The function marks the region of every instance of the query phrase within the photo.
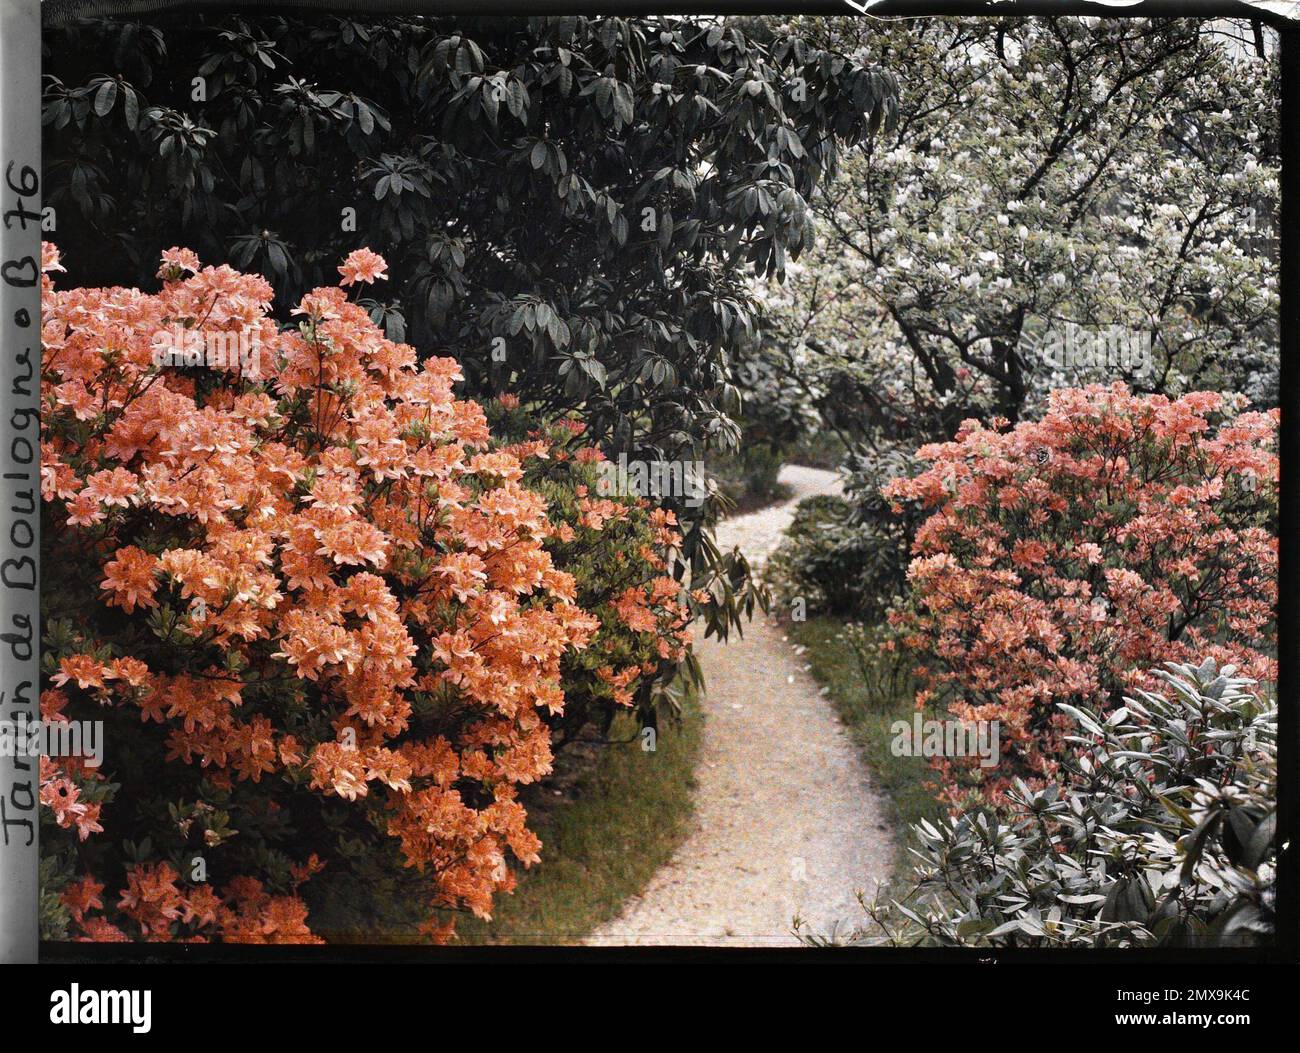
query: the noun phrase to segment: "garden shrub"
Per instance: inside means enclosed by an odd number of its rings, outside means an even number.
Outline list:
[[[836,432],[822,428],[794,442],[789,449],[787,459],[790,463],[828,470],[835,470],[843,464],[848,452],[847,446]]]
[[[916,693],[912,656],[900,649],[890,627],[885,622],[869,623],[848,621],[844,623],[838,636],[853,655],[859,676],[858,689],[867,706],[878,712],[884,712],[902,703],[910,706]]]
[[[779,474],[786,460],[781,450],[762,445],[748,445],[742,440],[741,450],[735,454],[714,456],[709,461],[709,477],[725,501],[724,507],[730,515],[745,514],[780,500],[787,491],[778,480]]]
[[[504,395],[486,406],[494,434],[515,439],[514,450],[535,452],[524,463],[524,485],[545,497],[553,530],[545,545],[556,565],[573,575],[577,605],[599,619],[599,627],[587,648],[570,650],[561,661],[566,701],[563,711],[545,717],[557,734],[554,744],[557,749],[591,723],[606,731],[621,708],[634,708],[642,727],[656,727],[660,716],[677,717],[681,707],[675,684],[683,663],[694,669],[693,656],[689,653],[690,623],[704,596],[690,594],[668,571],[682,541],[675,514],[644,499],[622,495],[603,486],[598,469],[606,459],[581,422],[573,419],[545,422],[512,395]]]
[[[872,602],[864,576],[870,557],[850,523],[852,507],[839,495],[821,494],[802,499],[796,506],[793,518],[778,547],[769,558],[764,569],[764,577],[781,609],[788,612],[796,601],[803,600],[806,612],[849,616],[857,613],[863,603]]]
[[[295,942],[365,931],[372,939],[401,918],[434,939],[450,937],[456,911],[488,916],[494,894],[513,888],[514,867],[540,858],[517,792],[551,770],[550,719],[564,711],[573,655],[587,647],[610,675],[609,694],[632,687],[647,657],[627,640],[600,641],[610,619],[582,606],[575,576],[556,564],[576,528],[548,518],[547,497],[523,482],[531,461],[549,456],[545,440],[494,444],[482,407],[453,397],[459,366],[388,340],[342,286],[386,278],[383,258],[359,249],[342,264],[340,287],[317,288],[301,298],[297,328],[281,331],[270,318],[270,283],[175,249],[164,252],[158,294],[123,288],[55,290],[48,273],[63,269],[48,245],[43,263],[43,716],[104,721],[107,760],[99,770],[72,758],[42,760],[45,935],[54,938]],[[184,333],[244,335],[258,351],[260,377],[237,357],[206,369],[158,368],[155,338],[178,327]],[[609,603],[642,643],[681,612],[679,590],[633,581]],[[671,542],[671,523],[636,507],[648,551]],[[626,512],[574,497],[592,530]],[[661,653],[679,657],[681,640],[673,636]]]
[[[890,614],[901,644],[918,657],[919,705],[944,702],[956,718],[1001,722],[1002,762],[986,772],[940,761],[945,800],[956,805],[973,789],[995,802],[1017,776],[1036,786],[1055,780],[1070,720],[1058,703],[1111,709],[1125,694],[1151,685],[1147,669],[1203,655],[1263,682],[1276,678],[1278,412],[1238,412],[1232,400],[1204,391],[1177,398],[1135,395],[1117,384],[1056,391],[1042,420],[1017,425],[964,423],[953,442],[925,446],[920,452],[930,467],[885,489],[899,506],[912,501],[930,513],[917,532],[909,575],[911,602]]]
[[[784,541],[767,563],[766,576],[785,609],[802,597],[808,614],[825,614],[874,622],[881,619],[890,605],[906,591],[911,538],[922,517],[909,508],[900,513],[880,492],[886,482],[917,467],[917,459],[901,447],[885,446],[877,450],[859,449],[849,452],[843,463],[844,496],[820,495],[801,501]]]
[[[708,475],[714,480],[728,514],[743,514],[782,499],[789,490],[777,481],[782,466],[794,459],[789,455],[796,445],[818,429],[818,417],[813,405],[778,350],[755,335],[737,342],[732,350],[740,396],[740,434],[733,447],[730,443],[708,460]]]
[[[846,150],[893,124],[898,90],[893,74],[865,62],[866,52],[829,50],[770,23],[704,17],[544,15],[519,19],[471,15],[155,12],[145,19],[50,20],[44,97],[49,203],[71,217],[58,231],[79,284],[138,284],[148,278],[157,249],[186,238],[203,256],[265,275],[287,306],[330,277],[332,265],[365,230],[394,269],[372,306],[391,336],[459,359],[475,394],[496,393],[511,374],[551,404],[580,412],[602,442],[614,437],[621,452],[656,441],[687,457],[733,426],[731,348],[754,332],[752,273],[777,278],[813,237],[806,204]],[[194,84],[175,70],[194,70],[206,89],[198,102]]]
[[[848,939],[901,944],[1027,946],[1217,946],[1267,943],[1276,931],[1277,708],[1254,681],[1208,659],[1199,665],[1184,664],[1151,673],[1164,686],[1157,692],[1138,691],[1114,711],[1066,709],[1081,733],[1069,736],[1060,771],[1062,782],[1034,791],[1021,781],[1006,794],[1007,812],[978,805],[956,817],[915,825],[914,891],[904,902],[877,902],[868,907],[877,928],[858,931]]]

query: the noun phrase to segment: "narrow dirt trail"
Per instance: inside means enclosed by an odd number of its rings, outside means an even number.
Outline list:
[[[696,644],[706,678],[705,717],[692,831],[673,858],[619,917],[591,934],[588,944],[763,945],[797,944],[790,927],[797,914],[812,931],[826,932],[833,924],[861,921],[856,890],[872,895],[878,882],[887,878],[894,850],[882,803],[843,726],[779,626],[757,613],[743,635],[726,644],[698,638]],[[775,549],[801,498],[838,489],[834,472],[787,465],[779,477],[795,491],[790,501],[720,524],[718,542],[725,551],[737,544],[757,567]]]

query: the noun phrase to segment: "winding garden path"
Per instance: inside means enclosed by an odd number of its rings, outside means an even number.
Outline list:
[[[844,728],[777,622],[758,614],[741,636],[726,644],[698,638],[696,645],[707,681],[693,829],[676,853],[618,918],[600,927],[587,941],[591,944],[795,945],[791,922],[797,914],[812,932],[826,932],[835,924],[862,921],[855,891],[864,889],[869,898],[889,872],[894,849],[883,805]],[[833,472],[788,465],[779,477],[794,490],[790,501],[720,523],[718,543],[725,551],[736,545],[758,566],[776,546],[800,499],[838,488]]]

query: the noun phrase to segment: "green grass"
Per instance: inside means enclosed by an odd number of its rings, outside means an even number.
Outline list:
[[[943,814],[943,810],[934,798],[934,791],[925,786],[936,777],[925,758],[893,756],[889,746],[894,737],[889,728],[895,720],[912,720],[915,699],[909,687],[892,697],[882,697],[881,693],[869,689],[853,648],[840,637],[844,623],[832,617],[819,617],[788,625],[791,640],[806,647],[804,657],[817,681],[829,689],[828,695],[870,771],[887,804],[900,850],[896,858],[894,878],[901,881],[909,868],[907,833],[911,824]]]
[[[530,825],[543,841],[542,862],[522,873],[515,893],[497,898],[491,923],[468,917],[457,922],[458,943],[563,944],[578,941],[599,925],[617,916],[625,901],[642,890],[659,867],[666,863],[689,829],[692,792],[703,718],[697,699],[686,696],[681,723],[660,726],[655,752],[643,751],[631,718],[617,720],[608,737],[633,741],[601,748],[591,768],[583,771],[561,803],[541,811],[530,810]]]

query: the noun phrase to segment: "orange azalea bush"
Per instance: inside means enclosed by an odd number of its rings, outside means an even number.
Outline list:
[[[1276,680],[1278,412],[1240,412],[1219,394],[1199,392],[1176,399],[1137,396],[1120,384],[1054,392],[1042,420],[1018,425],[965,423],[953,442],[924,447],[919,454],[931,466],[913,478],[896,480],[883,491],[896,502],[914,501],[931,511],[914,540],[910,602],[890,615],[896,642],[920,658],[918,708],[944,704],[957,719],[1000,721],[1001,763],[987,769],[940,759],[944,797],[956,807],[975,790],[996,803],[1016,776],[1038,786],[1054,780],[1072,722],[1057,704],[1108,710],[1128,694],[1154,687],[1148,669],[1207,656],[1261,682]]]
[[[544,423],[509,393],[486,405],[494,434],[514,438],[516,450],[535,450],[536,455],[525,458],[525,485],[545,496],[554,530],[549,546],[556,563],[574,575],[578,604],[598,618],[601,626],[586,649],[569,651],[563,662],[567,701],[563,712],[551,718],[557,749],[592,724],[607,728],[617,712],[633,710],[641,725],[654,726],[663,711],[674,717],[678,707],[675,681],[684,664],[695,664],[689,649],[691,620],[709,597],[702,592],[688,593],[670,571],[671,556],[680,549],[681,539],[675,514],[644,499],[604,492],[598,470],[605,456],[584,438],[586,427],[579,421],[568,419]]]
[[[43,845],[48,935],[107,940],[316,941],[323,935],[377,935],[397,904],[431,937],[446,938],[457,910],[488,917],[495,894],[513,888],[514,867],[540,858],[519,793],[551,770],[551,725],[566,709],[565,671],[591,645],[611,696],[630,687],[651,656],[602,636],[603,620],[578,602],[575,577],[558,566],[551,551],[570,543],[574,528],[549,518],[546,497],[522,482],[529,462],[548,458],[549,442],[493,443],[483,408],[452,395],[460,374],[453,359],[417,360],[412,348],[389,341],[343,287],[385,278],[383,259],[362,249],[340,266],[341,286],[312,290],[294,310],[298,326],[282,332],[269,315],[273,291],[263,278],[200,264],[186,249],[164,252],[158,294],[123,288],[56,290],[57,251],[46,247],[43,292],[43,712],[47,719],[103,720],[106,760],[99,770],[69,757],[42,762],[42,791],[50,828]],[[637,632],[671,639],[652,654],[680,657],[685,601],[653,581],[610,603]],[[159,333],[238,338],[255,350],[197,370],[158,365]],[[648,527],[647,544],[672,544],[667,522]],[[584,515],[608,521],[612,514],[594,505]]]

